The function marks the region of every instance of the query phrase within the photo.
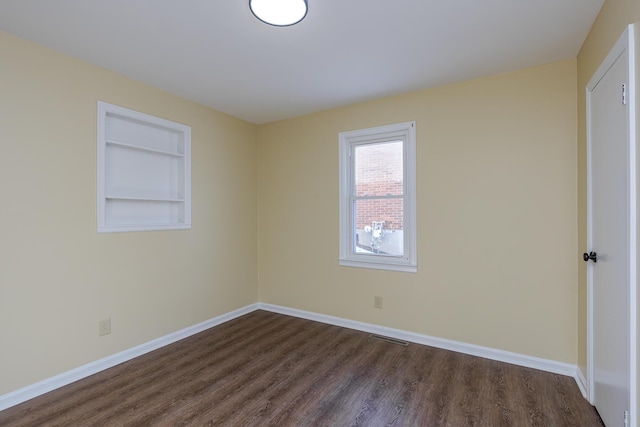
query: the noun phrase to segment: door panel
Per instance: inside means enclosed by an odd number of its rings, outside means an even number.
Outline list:
[[[590,261],[592,286],[593,378],[592,401],[607,426],[624,426],[624,412],[630,408],[629,275],[629,189],[628,106],[622,103],[622,87],[628,83],[628,56],[625,52],[619,56],[590,93],[590,159],[591,187],[590,200],[591,210],[590,251],[597,252],[597,262]]]

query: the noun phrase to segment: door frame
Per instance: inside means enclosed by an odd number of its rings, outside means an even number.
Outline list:
[[[591,148],[592,144],[591,125],[591,93],[595,88],[597,84],[622,54],[627,54],[629,59],[629,81],[626,91],[629,127],[627,137],[628,155],[629,153],[628,174],[629,189],[628,198],[629,205],[627,215],[629,234],[630,234],[628,251],[629,261],[628,287],[629,301],[629,340],[630,403],[629,411],[631,426],[638,420],[637,395],[638,391],[637,362],[637,269],[638,265],[637,252],[637,222],[636,125],[635,39],[634,32],[634,25],[630,24],[625,30],[597,70],[586,87],[587,125],[587,252],[593,250],[592,232],[593,228],[592,207],[592,169]],[[594,369],[593,362],[594,358],[593,291],[593,263],[588,263],[587,268],[587,396],[592,405],[594,401]]]

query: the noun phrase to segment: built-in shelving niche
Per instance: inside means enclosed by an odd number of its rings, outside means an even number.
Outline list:
[[[103,102],[98,102],[98,232],[113,232],[182,229],[191,228],[191,162],[190,149],[191,127]]]

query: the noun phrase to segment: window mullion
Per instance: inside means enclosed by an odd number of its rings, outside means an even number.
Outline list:
[[[401,199],[407,197],[403,194],[399,195],[389,195],[371,196],[367,195],[361,196],[351,196],[356,200],[367,200],[388,199]]]

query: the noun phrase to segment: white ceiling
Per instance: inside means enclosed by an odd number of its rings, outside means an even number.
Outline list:
[[[310,0],[308,16],[297,26],[280,28],[266,25],[251,16],[247,0],[0,0],[0,29],[254,123],[263,123],[302,115],[353,103],[552,62],[576,56],[604,0]]]

